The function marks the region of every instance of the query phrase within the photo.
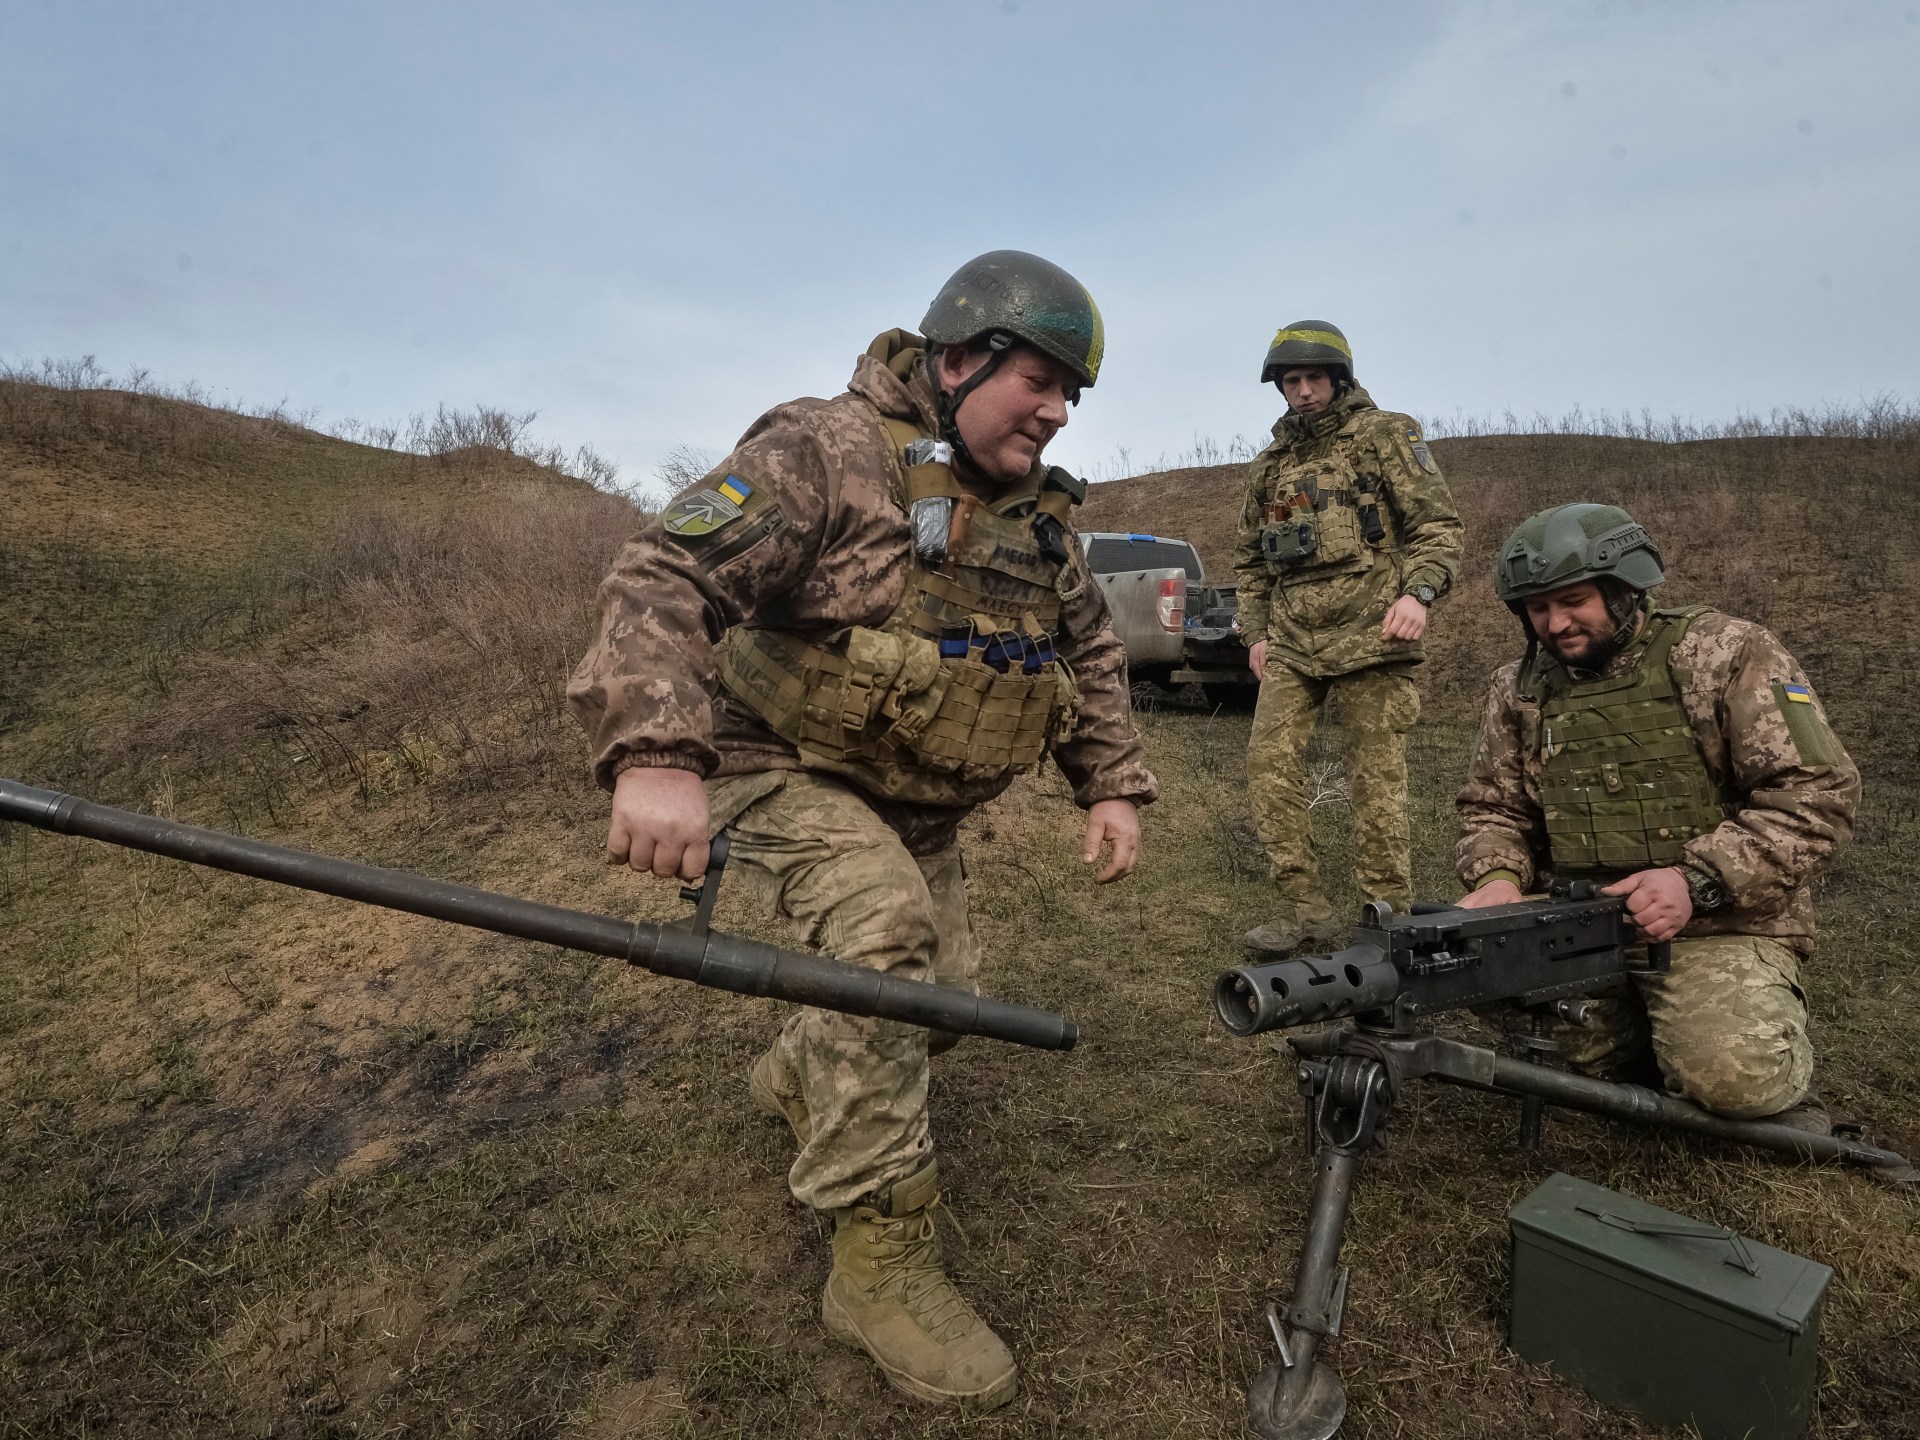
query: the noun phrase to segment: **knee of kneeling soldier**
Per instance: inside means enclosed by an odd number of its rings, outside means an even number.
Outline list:
[[[1811,1080],[1811,1056],[1803,1037],[1798,1044],[1770,1047],[1762,1051],[1732,1044],[1716,1049],[1681,1049],[1658,1053],[1660,1065],[1683,1098],[1711,1112],[1733,1120],[1755,1120],[1774,1115],[1796,1103],[1806,1091]]]

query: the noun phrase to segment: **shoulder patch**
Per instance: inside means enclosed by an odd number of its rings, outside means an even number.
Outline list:
[[[1812,691],[1808,685],[1784,681],[1776,676],[1771,683],[1774,699],[1803,765],[1810,767],[1829,766],[1837,763],[1837,747],[1823,717],[1815,706]]]
[[[1416,430],[1410,432],[1411,449],[1416,459],[1424,471],[1431,475],[1439,475],[1438,465],[1433,459],[1426,443],[1418,437],[1420,432]]]
[[[661,514],[660,523],[666,532],[682,539],[695,539],[713,534],[740,519],[755,488],[749,483],[730,473],[716,484],[701,487],[678,498]]]

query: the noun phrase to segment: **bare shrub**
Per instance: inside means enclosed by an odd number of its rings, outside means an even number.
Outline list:
[[[1887,391],[1850,404],[1830,401],[1815,407],[1777,407],[1764,416],[1742,410],[1726,421],[1701,421],[1679,416],[1655,417],[1651,410],[1586,412],[1581,405],[1555,418],[1540,410],[1524,417],[1507,408],[1499,417],[1470,415],[1458,410],[1448,416],[1423,417],[1420,422],[1429,440],[1524,435],[1592,436],[1668,443],[1782,437],[1887,440],[1920,440],[1920,401],[1908,402]]]
[[[470,448],[494,449],[509,454],[520,454],[523,441],[538,412],[530,411],[517,414],[485,405],[476,405],[469,411],[452,409],[442,402],[432,417],[416,414],[410,419],[404,448],[417,454],[440,458]]]
[[[382,789],[457,775],[481,786],[503,783],[507,776],[579,774],[585,752],[564,707],[564,681],[589,639],[592,597],[622,539],[638,522],[630,503],[601,493],[529,485],[431,518],[379,504],[348,513],[315,549],[305,573],[314,597],[309,621],[289,644],[203,656],[185,665],[170,694],[127,743],[151,761],[162,755],[216,790],[240,789],[243,800],[270,800],[297,787],[303,775],[350,780],[365,798]]]

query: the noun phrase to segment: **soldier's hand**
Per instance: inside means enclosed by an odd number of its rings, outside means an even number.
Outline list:
[[[1265,668],[1269,642],[1262,640],[1249,647],[1249,670],[1257,676],[1263,676]]]
[[[1684,928],[1692,916],[1693,907],[1684,876],[1676,866],[1637,872],[1601,890],[1601,894],[1626,896],[1627,911],[1642,938],[1650,944],[1670,940]]]
[[[1518,903],[1523,900],[1524,896],[1518,886],[1511,880],[1501,878],[1490,882],[1471,892],[1457,902],[1459,908],[1473,909]]]
[[[1115,799],[1097,802],[1089,808],[1083,856],[1084,863],[1092,864],[1098,859],[1103,846],[1111,843],[1112,855],[1105,869],[1096,877],[1097,883],[1106,884],[1123,878],[1134,870],[1138,858],[1141,834],[1137,808],[1131,800]]]
[[[709,814],[702,777],[690,771],[676,768],[635,766],[617,776],[606,848],[608,864],[628,865],[636,872],[695,881],[704,874],[709,858],[708,824]]]
[[[1428,608],[1412,595],[1402,595],[1387,611],[1381,630],[1382,638],[1389,641],[1418,641],[1423,635],[1428,623]]]

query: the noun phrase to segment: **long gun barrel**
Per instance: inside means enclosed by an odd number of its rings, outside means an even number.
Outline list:
[[[661,975],[715,988],[1051,1050],[1071,1049],[1079,1037],[1076,1023],[1051,1012],[985,998],[954,988],[905,980],[819,956],[693,927],[621,920],[264,842],[90,802],[78,797],[0,779],[0,819],[85,837],[313,891],[570,949],[616,958]],[[703,919],[716,878],[711,872]]]
[[[1400,915],[1378,902],[1368,905],[1348,947],[1327,957],[1309,956],[1239,967],[1218,977],[1214,1004],[1220,1020],[1235,1034],[1246,1036],[1277,1028],[1372,1014],[1394,1027],[1424,1015],[1504,1000],[1533,1004],[1589,993],[1605,984],[1624,980],[1632,968],[1667,969],[1668,945],[1649,945],[1646,966],[1634,966],[1635,935],[1622,898],[1599,896],[1587,882],[1574,882],[1563,896],[1475,910],[1419,904],[1411,915]]]

